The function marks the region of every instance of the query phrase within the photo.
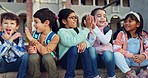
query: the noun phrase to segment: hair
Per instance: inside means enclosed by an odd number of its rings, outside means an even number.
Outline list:
[[[140,19],[140,22],[135,15],[131,13],[130,13],[123,19],[126,20],[129,18],[130,18],[138,23],[140,23],[140,25],[137,29],[136,32],[138,35],[139,37],[141,35],[143,28],[143,18],[141,14],[137,12],[135,12],[139,15]],[[124,29],[127,34],[128,38],[131,38],[131,34],[127,31]]]
[[[60,11],[58,15],[59,18],[60,28],[65,28],[65,24],[63,24],[62,20],[65,19],[67,20],[68,16],[72,13],[76,13],[71,9],[65,8],[67,9],[64,9],[60,10]]]
[[[39,10],[33,15],[34,18],[38,18],[42,21],[40,22],[43,23],[47,20],[50,21],[49,25],[53,32],[57,33],[58,30],[57,17],[55,14],[56,13],[54,13],[50,10],[47,8],[43,8]]]
[[[2,13],[1,16],[1,25],[3,21],[3,19],[10,20],[15,20],[16,21],[16,25],[19,25],[20,21],[18,16],[12,13],[8,12],[6,13]]]
[[[82,27],[86,27],[85,23],[84,22],[86,19],[87,15],[85,15],[83,16],[81,22],[82,20],[81,25]]]
[[[92,10],[91,15],[94,16],[95,16],[95,15],[98,10],[102,10],[105,11],[106,14],[106,12],[107,11],[102,8],[96,8]]]

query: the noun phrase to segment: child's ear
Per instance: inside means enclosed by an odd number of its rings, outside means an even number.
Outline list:
[[[140,25],[140,23],[137,23],[137,27],[141,26]]]
[[[62,19],[62,23],[65,24],[67,23],[66,19]]]
[[[18,26],[17,24],[16,29],[19,29],[19,25]]]
[[[47,20],[43,23],[47,26],[49,26],[50,22],[51,21]]]

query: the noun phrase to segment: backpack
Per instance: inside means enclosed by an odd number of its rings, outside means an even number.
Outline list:
[[[47,36],[45,42],[44,42],[46,45],[50,43],[51,39],[56,35],[52,30]],[[34,31],[33,36],[33,38],[36,38],[34,39],[39,40],[40,36],[40,35],[41,34],[36,31]],[[54,52],[49,53],[57,60],[57,58]]]

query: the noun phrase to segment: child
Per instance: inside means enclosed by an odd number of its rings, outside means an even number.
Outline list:
[[[24,44],[24,40],[21,34],[21,33],[15,31],[19,28],[19,20],[18,16],[14,15],[16,14],[11,13],[7,12],[9,13],[5,13],[1,14],[1,18],[2,32],[0,32],[0,71],[3,72],[7,72],[14,71],[18,70],[18,73],[17,78],[25,78],[28,66],[27,67],[28,59],[28,55],[25,48]]]
[[[104,63],[107,69],[107,75],[108,75],[108,78],[116,78],[116,74],[115,74],[115,62],[114,62],[114,56],[112,51],[112,44],[111,43],[109,43],[111,39],[111,36],[112,36],[112,30],[108,27],[108,24],[107,24],[106,11],[104,9],[101,8],[96,8],[91,12],[91,14],[94,17],[94,21],[92,21],[90,22],[90,20],[92,20],[92,19],[90,19],[90,15],[86,17],[86,26],[88,27],[89,26],[91,25],[92,26],[91,32],[89,33],[89,37],[88,37],[90,43],[95,49],[91,49],[91,51],[89,51],[93,53],[93,52],[96,52],[96,55],[95,56],[94,55],[91,55],[92,56],[92,58],[95,58],[98,59],[98,63],[100,65],[102,62]],[[95,68],[97,68],[97,64]],[[89,22],[90,22],[90,25],[89,25]],[[92,61],[95,62],[95,61]],[[91,24],[92,24],[92,25]],[[96,71],[97,72],[97,71]]]
[[[28,50],[29,54],[30,54],[29,57],[29,70],[28,68],[29,76],[32,78],[39,78],[41,77],[40,66],[41,65],[43,65],[47,71],[48,73],[48,78],[58,78],[58,74],[56,64],[55,58],[56,58],[54,53],[53,53],[55,50],[59,41],[59,36],[53,32],[57,32],[57,28],[58,28],[56,20],[57,20],[57,18],[55,14],[47,8],[43,8],[39,10],[33,15],[34,19],[34,26],[36,29],[37,30],[33,32],[33,36],[32,37],[27,27],[26,30],[26,35],[30,42],[30,46]],[[47,39],[50,37],[50,38],[48,41]]]
[[[146,46],[147,48],[148,44],[145,43],[147,39],[146,40],[146,35],[142,34],[143,24],[143,19],[141,15],[142,14],[140,14],[136,12],[131,12],[125,17],[123,27],[124,25],[124,31],[120,31],[117,36],[117,37],[114,42],[113,45],[113,49],[115,53],[114,52],[115,58],[115,62],[116,64],[123,73],[126,73],[126,76],[129,78],[138,78],[138,77],[133,69],[132,71],[129,66],[147,66],[148,64],[148,52]]]
[[[60,28],[58,32],[58,34],[60,38],[60,42],[58,46],[59,48],[59,59],[60,65],[64,68],[66,68],[65,78],[73,78],[75,77],[75,73],[74,72],[76,68],[77,60],[78,62],[78,57],[82,58],[81,59],[82,65],[83,65],[84,73],[85,78],[93,78],[92,68],[91,61],[88,49],[89,45],[90,46],[87,40],[86,41],[89,32],[91,31],[87,28],[86,28],[82,30],[82,29],[77,27],[77,17],[74,11],[70,9],[62,9],[59,13],[58,15],[59,17]]]

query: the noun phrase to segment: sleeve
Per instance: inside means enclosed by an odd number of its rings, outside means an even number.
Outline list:
[[[110,42],[112,35],[112,30],[110,30],[104,35],[97,26],[93,29],[93,30],[95,34],[103,44],[106,44]]]
[[[0,54],[1,56],[5,55],[6,51],[7,53],[9,49],[10,49],[11,45],[9,41],[7,40],[5,40],[3,44],[0,40]]]
[[[148,36],[147,38],[148,35],[146,34],[142,35],[144,36],[144,52],[143,53],[146,57],[145,61],[146,60],[148,59]]]
[[[95,42],[96,38],[96,35],[92,32],[90,32],[88,36],[88,41],[90,44],[90,46],[93,46]]]
[[[69,47],[74,46],[75,46],[81,42],[85,41],[87,39],[88,35],[89,31],[90,32],[88,28],[83,29],[85,30],[80,30],[79,33],[74,36],[73,33],[74,35],[74,31],[70,29],[60,29],[58,33],[59,37],[60,35],[60,40],[62,44]]]
[[[59,42],[59,40],[60,40],[58,35],[57,34],[51,39],[50,43],[46,46],[42,45],[41,43],[34,39],[33,42],[32,40],[30,44],[32,44],[36,46],[38,51],[42,54],[43,52],[43,54],[47,52],[49,52],[49,53],[54,51],[56,48]]]
[[[121,32],[119,32],[117,36],[117,37],[113,43],[113,50],[114,52],[118,52],[122,53],[125,57],[132,58],[133,56],[133,54],[132,53],[128,51],[123,49],[123,44],[124,46],[123,42],[124,43],[123,39],[123,35],[125,35]]]
[[[13,52],[16,52],[14,53],[20,57],[26,52],[26,47],[25,49],[24,41],[23,37],[20,37],[19,39],[19,43],[17,44],[13,42],[12,41],[12,45],[11,48]]]

